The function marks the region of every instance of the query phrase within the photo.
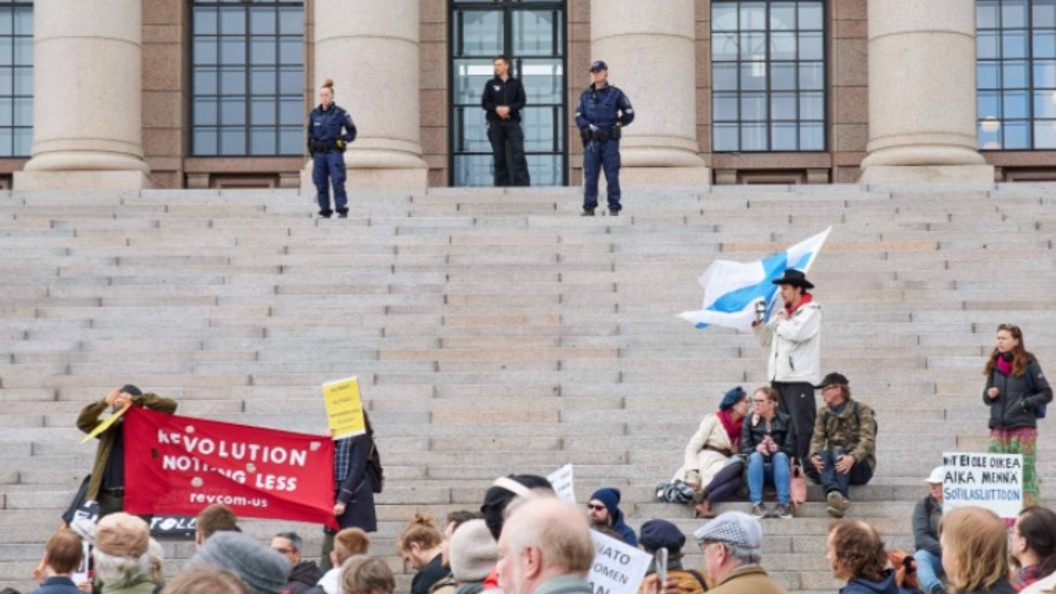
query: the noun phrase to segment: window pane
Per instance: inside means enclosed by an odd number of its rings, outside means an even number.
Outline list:
[[[455,80],[455,102],[462,104],[474,104],[479,106],[484,84],[494,76],[492,63],[490,59],[463,59],[455,60],[453,67],[456,73]]]
[[[805,92],[800,94],[800,118],[806,120],[822,120],[824,117],[824,104],[823,93],[815,92]]]
[[[218,102],[214,100],[204,99],[196,99],[193,103],[193,115],[194,125],[199,125],[214,126],[218,124]]]
[[[303,40],[304,32],[304,11],[303,7],[291,8],[293,7],[279,8],[278,15],[279,33],[283,35],[293,35],[300,36]]]
[[[1028,122],[1006,122],[1004,129],[1004,141],[1003,148],[1007,150],[1016,149],[1026,149],[1030,148],[1030,128]]]
[[[217,69],[210,67],[203,67],[199,66],[194,69],[193,82],[193,92],[197,95],[214,95],[218,93],[217,80]]]
[[[741,63],[740,70],[741,75],[740,80],[741,85],[740,90],[744,91],[757,90],[766,90],[766,74],[767,70],[765,62],[748,62]]]
[[[241,126],[246,126],[246,104],[245,100],[239,99],[225,99],[220,101],[220,121],[221,125],[230,126],[236,125]]]
[[[977,66],[977,86],[981,89],[991,89],[1000,87],[999,80],[999,71],[997,62],[979,62]]]
[[[1027,91],[1007,91],[1003,93],[1003,114],[1005,119],[1020,118],[1025,118],[1029,117],[1029,96]]]
[[[741,151],[763,151],[768,149],[767,144],[767,137],[768,133],[766,124],[756,124],[750,123],[741,125]]]
[[[1034,118],[1056,118],[1056,91],[1043,90],[1034,92]]]
[[[280,129],[279,138],[279,154],[288,155],[297,155],[305,153],[305,143],[306,137],[302,127],[284,127]]]
[[[196,64],[218,64],[218,45],[216,40],[212,38],[195,38],[193,48],[194,53],[193,57]]]
[[[274,9],[259,7],[250,11],[250,35],[273,35],[277,33],[277,13]]]
[[[978,118],[997,117],[1000,113],[1000,96],[998,92],[994,91],[980,91],[977,96],[978,108]]]
[[[1001,143],[1000,122],[995,119],[989,119],[979,122],[978,128],[979,148],[986,150],[996,150],[1001,148]]]
[[[770,8],[770,27],[772,31],[790,31],[796,29],[796,6],[795,2],[772,2]]]
[[[302,94],[304,86],[304,76],[303,65],[296,67],[284,67],[279,69],[279,94]]]
[[[738,21],[737,4],[734,2],[712,2],[712,31],[735,31],[738,27]]]
[[[776,123],[772,125],[771,142],[771,150],[778,151],[793,151],[797,149],[798,134],[797,133],[797,125],[793,123]]]
[[[771,36],[771,54],[770,58],[773,60],[792,60],[796,59],[796,33],[773,33]]]
[[[193,19],[193,30],[195,35],[214,35],[218,34],[218,14],[216,9],[204,7],[195,7]]]
[[[220,45],[220,64],[246,64],[246,45],[245,38],[221,38]]]
[[[218,138],[217,130],[214,128],[195,128],[193,132],[193,145],[192,149],[195,154],[202,155],[213,155],[218,154],[217,142]]]
[[[722,33],[713,36],[712,43],[712,60],[734,60],[738,57],[739,47],[737,34],[731,33],[730,34]]]
[[[824,150],[824,129],[822,124],[818,123],[805,123],[800,126],[800,150],[807,151],[815,151]]]
[[[554,150],[554,109],[550,107],[527,107],[522,114],[522,127],[524,135],[524,149],[529,152],[544,152]],[[470,126],[470,128],[478,128],[483,130],[483,126]]]
[[[713,103],[713,120],[719,121],[724,120],[738,120],[738,99],[736,93],[715,93]]]
[[[760,60],[766,58],[767,48],[767,37],[766,33],[758,32],[760,33],[742,33],[740,36],[740,50],[739,57],[742,59],[751,59]]]
[[[1045,88],[1056,88],[1056,61],[1052,60],[1035,60],[1033,65],[1034,77],[1034,86]]]
[[[277,43],[275,38],[253,38],[250,42],[250,62],[253,64],[274,64],[277,60]]]
[[[30,98],[16,98],[14,101],[14,125],[19,126],[31,126],[33,122],[33,100]]]
[[[801,2],[799,5],[799,29],[804,30],[823,30],[823,5],[819,2]]]
[[[735,124],[715,124],[713,127],[713,150],[718,152],[729,151],[739,151],[739,127]]]
[[[977,33],[977,58],[982,59],[991,59],[998,58],[998,33],[993,31],[981,31]]]
[[[223,128],[220,133],[220,154],[225,155],[242,155],[246,154],[246,136],[244,128]]]
[[[771,63],[771,89],[776,90],[796,90],[796,84],[797,65],[793,63]]]
[[[252,126],[273,126],[277,124],[277,107],[276,102],[264,99],[253,99],[250,104],[251,111],[250,118],[250,122]]]
[[[13,99],[9,98],[0,98],[0,127],[9,127],[13,125]]]
[[[21,37],[14,40],[14,63],[17,64],[29,65],[33,63],[34,42],[32,37]]]
[[[252,129],[250,133],[250,154],[255,155],[272,155],[277,153],[277,130],[269,127],[261,129]]]
[[[304,46],[303,39],[299,38],[293,39],[282,39],[279,43],[279,59],[282,64],[287,65],[295,64],[298,65],[303,63],[304,59]]]
[[[1033,39],[1033,57],[1047,57],[1049,58],[1056,57],[1056,31],[1052,30],[1035,31]]]
[[[14,13],[14,35],[32,37],[33,35],[33,12],[31,7],[19,7],[13,9]]]
[[[0,39],[0,64],[7,65],[14,65],[14,45],[12,40],[9,38],[7,39]],[[0,12],[2,12],[1,8]]]
[[[824,90],[824,64],[821,62],[810,62],[808,63],[800,63],[799,69],[800,81],[799,79],[800,88],[804,90]]]
[[[793,120],[797,119],[796,93],[773,93],[771,100],[771,116],[773,120]]]
[[[554,20],[554,11],[515,11],[513,21],[513,28],[514,54],[518,56],[529,55],[546,55],[552,53],[557,26]]]
[[[223,35],[245,35],[246,31],[245,29],[246,13],[245,9],[241,8],[220,8],[219,13],[220,33]]]
[[[9,96],[14,94],[14,73],[15,69],[8,67],[0,67],[0,96]]]
[[[740,4],[740,28],[743,30],[757,30],[761,31],[766,29],[766,2],[746,2],[742,1]]]
[[[275,94],[277,90],[277,73],[274,68],[262,67],[256,67],[251,69],[250,74],[250,93],[254,95],[265,94]]]
[[[7,127],[3,128],[0,128],[0,154],[9,156],[14,154],[13,128]]]
[[[502,13],[498,11],[465,11],[460,13],[462,29],[462,46],[457,55],[495,56],[503,51],[503,29],[501,19]]]
[[[1024,61],[1010,61],[1004,63],[1003,70],[1003,84],[1004,88],[1025,88],[1029,87],[1028,74],[1028,62]]]
[[[1002,36],[1002,57],[1006,59],[1023,58],[1027,56],[1027,34],[1023,31],[1005,31]]]
[[[560,87],[563,79],[563,66],[559,60],[526,59],[522,63],[520,78],[530,105],[545,104],[561,104],[564,99],[564,89]],[[482,92],[484,81],[476,90],[478,100]]]
[[[1033,27],[1037,28],[1044,27],[1056,27],[1056,0],[1034,0],[1033,7]]]
[[[765,121],[767,117],[767,102],[765,93],[742,93],[740,104],[741,110],[740,119],[743,121]]]
[[[1027,28],[1027,0],[1003,0],[1001,3],[1001,24],[1003,28]]]
[[[712,88],[719,91],[732,90],[736,90],[738,85],[738,68],[737,64],[725,63],[714,63],[713,68]]]
[[[14,128],[14,156],[29,156],[32,151],[32,127]]]
[[[246,93],[246,75],[243,65],[236,67],[225,67],[220,69],[220,92],[224,95],[233,95],[244,96]]]
[[[976,5],[976,24],[979,29],[992,29],[998,26],[998,0],[977,0]]]
[[[283,99],[279,105],[279,122],[283,125],[293,125],[302,124],[307,118],[302,101],[299,97],[295,99]]]
[[[1041,120],[1034,123],[1034,148],[1039,149],[1051,149],[1056,148],[1056,120]]]
[[[799,41],[799,56],[801,60],[819,60],[823,59],[823,33],[801,33]]]

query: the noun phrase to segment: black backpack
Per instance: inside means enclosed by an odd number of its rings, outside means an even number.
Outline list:
[[[372,484],[372,491],[375,493],[380,493],[383,491],[384,475],[379,452],[374,441],[372,440],[370,453],[367,458],[366,471],[370,476]]]

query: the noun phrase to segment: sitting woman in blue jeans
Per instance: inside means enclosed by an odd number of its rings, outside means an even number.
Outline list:
[[[779,395],[772,387],[761,387],[754,392],[751,399],[754,409],[745,419],[742,431],[742,451],[748,458],[748,480],[750,499],[752,503],[752,515],[759,518],[766,517],[791,518],[790,499],[790,459],[796,449],[796,437],[790,415],[777,411]],[[768,483],[774,485],[778,496],[778,504],[772,512],[768,512],[762,501],[764,485]]]

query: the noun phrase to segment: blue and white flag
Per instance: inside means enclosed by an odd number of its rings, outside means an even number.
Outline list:
[[[749,263],[743,263],[726,260],[717,260],[711,263],[700,278],[700,283],[705,290],[702,310],[681,313],[679,317],[702,329],[710,325],[715,325],[749,332],[756,317],[756,304],[762,302],[766,304],[766,319],[768,319],[777,301],[777,286],[771,282],[782,277],[786,269],[796,269],[807,273],[831,230],[830,226],[824,231],[763,260]]]

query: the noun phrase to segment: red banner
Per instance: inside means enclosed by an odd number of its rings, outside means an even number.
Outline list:
[[[333,442],[329,437],[275,430],[167,414],[133,406],[124,417],[125,468],[126,478],[125,511],[139,515],[170,514],[195,515],[206,506],[215,503],[227,504],[238,516],[311,522],[338,528],[334,515]]]

